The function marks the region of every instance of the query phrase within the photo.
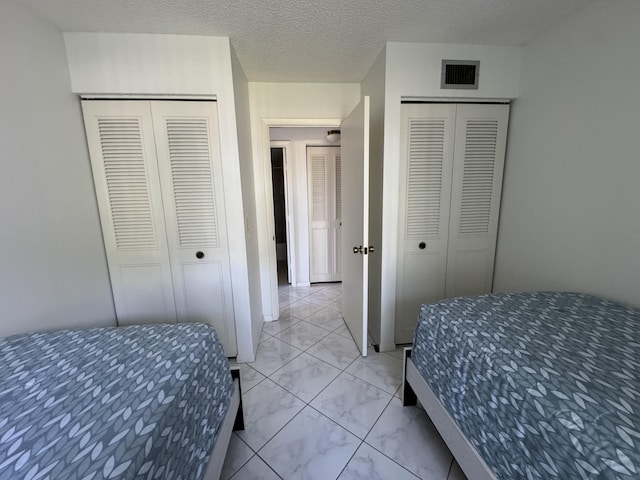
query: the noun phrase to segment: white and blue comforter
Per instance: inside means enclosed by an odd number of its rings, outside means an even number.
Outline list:
[[[415,336],[412,358],[417,368],[464,433],[499,479],[640,479],[640,310],[590,296],[580,294],[549,292],[515,294],[499,294],[452,299],[422,307]]]
[[[220,424],[226,413],[232,393],[232,381],[227,360],[212,328],[205,325],[186,324],[182,325],[155,325],[37,333],[0,339],[0,479],[131,479],[135,478],[198,479],[202,477]]]

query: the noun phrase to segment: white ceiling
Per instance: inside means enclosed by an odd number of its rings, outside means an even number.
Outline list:
[[[514,45],[522,45],[594,0],[231,0],[20,0],[63,31],[157,33],[229,36],[249,81],[316,82],[360,82],[387,41]]]

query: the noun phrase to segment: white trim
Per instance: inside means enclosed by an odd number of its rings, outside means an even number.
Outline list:
[[[396,344],[394,343],[387,343],[383,344],[379,344],[378,347],[378,348],[380,352],[387,352],[394,351],[396,348]]]
[[[283,149],[283,171],[285,183],[285,189],[284,193],[285,199],[286,229],[287,254],[288,272],[288,280],[291,285],[295,285],[297,280],[296,276],[297,252],[294,232],[296,231],[297,225],[295,225],[295,217],[292,213],[291,199],[295,197],[292,196],[293,189],[291,172],[289,170],[291,141],[278,141],[272,140],[270,143],[270,148],[279,148]]]
[[[471,97],[467,98],[463,97],[431,97],[409,96],[401,96],[401,102],[448,103],[498,103],[509,104],[514,99],[506,98],[481,98]]]
[[[84,100],[116,99],[137,100],[137,99],[144,100],[187,100],[210,101],[217,101],[217,95],[184,95],[162,94],[81,94],[80,98]]]
[[[239,354],[236,358],[236,362],[239,363],[253,363],[255,360],[255,354],[251,355],[247,354]]]

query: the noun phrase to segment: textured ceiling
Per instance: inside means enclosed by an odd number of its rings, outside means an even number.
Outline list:
[[[594,0],[296,0],[20,0],[63,31],[161,33],[229,36],[249,81],[320,82],[360,82],[386,41],[522,45]]]

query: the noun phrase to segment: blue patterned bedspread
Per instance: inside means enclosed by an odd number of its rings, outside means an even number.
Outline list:
[[[23,335],[0,339],[0,479],[130,479],[134,478],[197,479],[202,477],[220,424],[228,408],[233,389],[228,362],[212,328],[204,325],[182,324],[70,330]]]
[[[500,294],[451,299],[422,307],[415,336],[412,358],[417,368],[464,433],[499,479],[640,479],[640,310],[582,294],[547,292]]]

